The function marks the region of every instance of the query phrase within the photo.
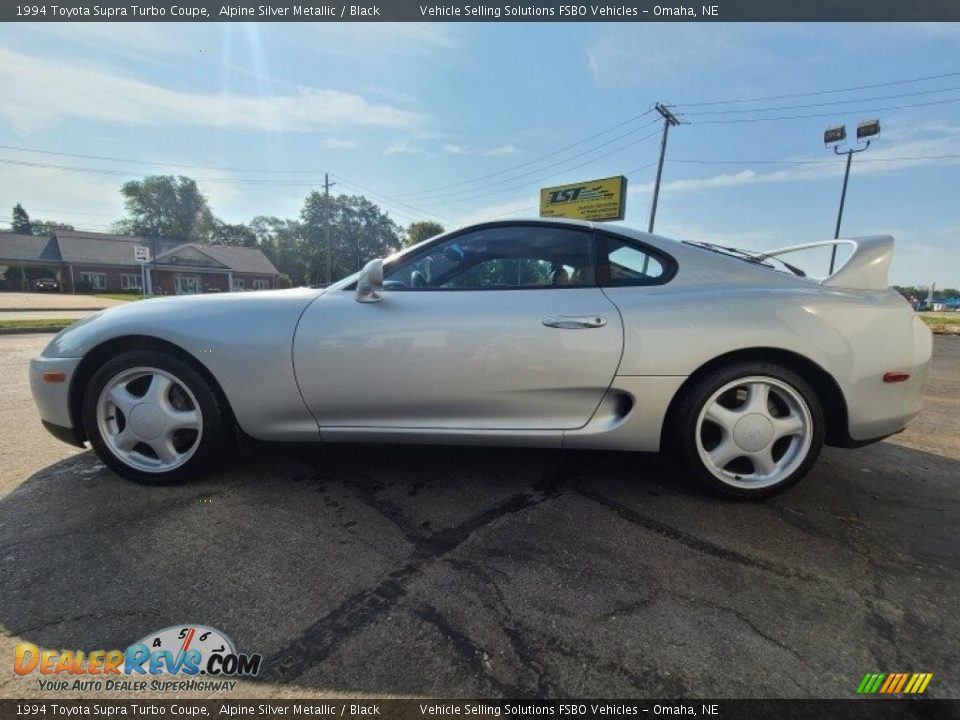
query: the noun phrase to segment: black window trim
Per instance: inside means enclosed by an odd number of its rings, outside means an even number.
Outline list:
[[[663,285],[669,283],[676,275],[678,271],[678,263],[674,257],[662,250],[629,236],[602,229],[595,229],[595,278],[599,287],[646,287]],[[658,260],[665,270],[659,277],[644,279],[616,281],[611,280],[608,247],[608,240],[612,240],[634,248]]]
[[[399,262],[417,262],[437,245],[476,231],[504,227],[508,228],[533,227],[568,230],[587,235],[589,253],[594,277],[593,282],[579,285],[546,285],[510,286],[483,288],[436,287],[404,288],[385,288],[384,292],[472,292],[546,290],[572,290],[598,287],[597,278],[598,261],[596,235],[592,228],[555,222],[530,220],[522,221],[496,221],[474,225],[438,236],[436,240],[426,245],[414,254],[404,255],[388,265],[384,264],[384,278]],[[355,289],[357,283],[351,283],[346,289]]]
[[[541,227],[570,230],[583,233],[590,236],[591,259],[594,271],[594,281],[591,285],[522,286],[487,288],[442,288],[438,287],[418,288],[415,292],[487,292],[492,290],[509,291],[532,290],[567,290],[594,287],[648,287],[668,284],[676,275],[679,268],[677,260],[667,252],[627,235],[600,228],[537,220],[502,220],[478,224],[441,234],[414,253],[401,255],[391,262],[384,264],[384,276],[401,262],[417,261],[432,250],[436,245],[479,230],[503,227]],[[607,247],[608,238],[633,247],[656,258],[664,268],[664,273],[659,277],[641,281],[611,281]],[[356,281],[343,288],[344,291],[356,291]],[[393,288],[386,292],[413,292],[410,288],[400,289]]]

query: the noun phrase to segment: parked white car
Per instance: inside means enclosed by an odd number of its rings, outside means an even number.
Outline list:
[[[686,472],[723,496],[760,497],[785,488],[809,471],[824,444],[848,447],[866,444],[900,431],[918,411],[932,345],[930,333],[903,298],[886,286],[893,241],[889,236],[848,240],[853,252],[837,272],[821,282],[778,269],[780,252],[759,256],[716,246],[679,242],[621,227],[558,221],[516,221],[482,224],[442,235],[381,261],[327,288],[155,299],[110,308],[61,332],[31,365],[31,385],[44,425],[60,438],[78,444],[89,442],[107,465],[126,478],[146,484],[175,483],[198,475],[227,448],[234,424],[254,438],[270,441],[359,441],[479,444],[674,452]]]

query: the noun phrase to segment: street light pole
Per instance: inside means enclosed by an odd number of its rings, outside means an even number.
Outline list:
[[[866,143],[861,147],[853,148],[843,151],[839,150],[838,145],[846,141],[846,129],[843,125],[830,128],[824,133],[824,143],[828,146],[832,144],[834,153],[838,155],[846,155],[845,171],[834,237],[835,240],[839,239],[841,226],[853,155],[864,151],[870,147],[871,139],[880,134],[880,125],[879,120],[861,122],[857,127],[857,140]],[[830,276],[834,272],[837,248],[835,243],[831,249],[831,254],[829,270]]]
[[[866,150],[870,145],[869,139],[864,147],[856,149],[852,148],[846,151],[840,151],[834,146],[834,154],[847,156],[845,171],[835,231],[834,240],[839,238],[849,178],[853,154]],[[831,256],[829,273],[833,275],[836,257],[837,245],[833,245],[831,252]]]

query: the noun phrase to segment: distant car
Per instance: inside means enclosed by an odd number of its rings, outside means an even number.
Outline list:
[[[53,278],[38,278],[34,283],[34,290],[37,292],[60,292],[60,285],[59,281]]]
[[[258,440],[450,443],[648,451],[668,450],[685,473],[726,497],[760,497],[781,490],[808,473],[824,444],[855,448],[900,431],[918,411],[932,347],[931,332],[886,280],[894,239],[878,237],[839,241],[854,247],[841,269],[822,281],[807,278],[776,258],[810,244],[761,255],[702,243],[679,242],[630,229],[585,223],[533,220],[482,224],[432,238],[323,289],[311,288],[168,298],[124,304],[79,321],[58,335],[31,365],[31,386],[43,423],[54,435],[77,445],[88,440],[104,462],[122,476],[146,484],[172,483],[195,477],[224,451],[234,423]]]

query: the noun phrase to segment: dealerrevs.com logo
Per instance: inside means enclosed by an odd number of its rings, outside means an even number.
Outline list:
[[[231,640],[218,630],[198,625],[185,624],[169,627],[149,635],[123,650],[43,650],[31,643],[21,643],[15,648],[14,671],[19,676],[39,675],[38,682],[41,690],[60,691],[88,690],[129,692],[148,689],[154,691],[231,690],[237,685],[233,678],[252,677],[259,673],[262,660],[261,654],[243,654],[237,652]]]

